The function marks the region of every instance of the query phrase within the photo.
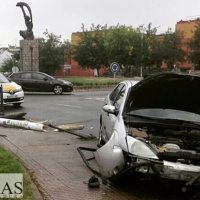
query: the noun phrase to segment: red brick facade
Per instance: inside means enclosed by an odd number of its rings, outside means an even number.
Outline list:
[[[179,30],[184,32],[184,37],[182,41],[182,49],[187,53],[189,53],[191,51],[188,46],[187,44],[188,42],[192,37],[193,35],[194,30],[195,32],[196,26],[195,28],[197,21],[198,23],[199,19],[194,19],[196,20],[190,20],[184,21],[182,20],[176,23],[176,30]],[[191,68],[193,66],[193,62],[192,64],[186,57],[185,59],[187,60],[183,63],[179,63],[179,67],[182,68]]]

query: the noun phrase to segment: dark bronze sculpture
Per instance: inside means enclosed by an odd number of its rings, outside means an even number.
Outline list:
[[[31,10],[28,4],[27,4],[23,2],[18,2],[16,5],[16,6],[21,8],[24,16],[25,22],[27,29],[28,30],[20,30],[20,32],[19,32],[22,37],[27,40],[32,40],[34,39],[33,30],[32,32],[33,27],[33,23]],[[29,13],[30,16],[26,15],[26,13],[24,9],[24,6],[28,9]]]

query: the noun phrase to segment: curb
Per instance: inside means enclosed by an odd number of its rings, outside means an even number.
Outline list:
[[[75,86],[73,90],[73,92],[88,91],[93,91],[106,90],[110,90],[114,88],[115,86],[101,87],[89,87],[85,86],[81,87]]]

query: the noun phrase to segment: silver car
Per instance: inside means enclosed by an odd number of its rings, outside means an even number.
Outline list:
[[[150,176],[156,176],[161,182],[169,180],[175,180],[183,183],[182,191],[186,191],[189,186],[194,186],[200,183],[200,97],[199,93],[200,89],[200,76],[170,72],[165,72],[152,75],[140,81],[133,81],[129,80],[121,82],[105,99],[104,104],[100,118],[100,126],[98,148],[94,153],[101,175],[104,184],[106,184],[108,179],[117,179],[128,173],[134,172],[140,175],[148,174]]]

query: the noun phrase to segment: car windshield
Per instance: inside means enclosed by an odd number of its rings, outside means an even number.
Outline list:
[[[0,73],[0,83],[9,83],[10,82],[4,75]]]
[[[142,109],[130,111],[130,112],[126,114],[133,116],[143,117],[155,119],[162,119],[181,120],[189,122],[199,122],[200,124],[200,115],[198,114],[193,113],[184,111],[169,109],[165,109],[156,108],[152,109]]]

